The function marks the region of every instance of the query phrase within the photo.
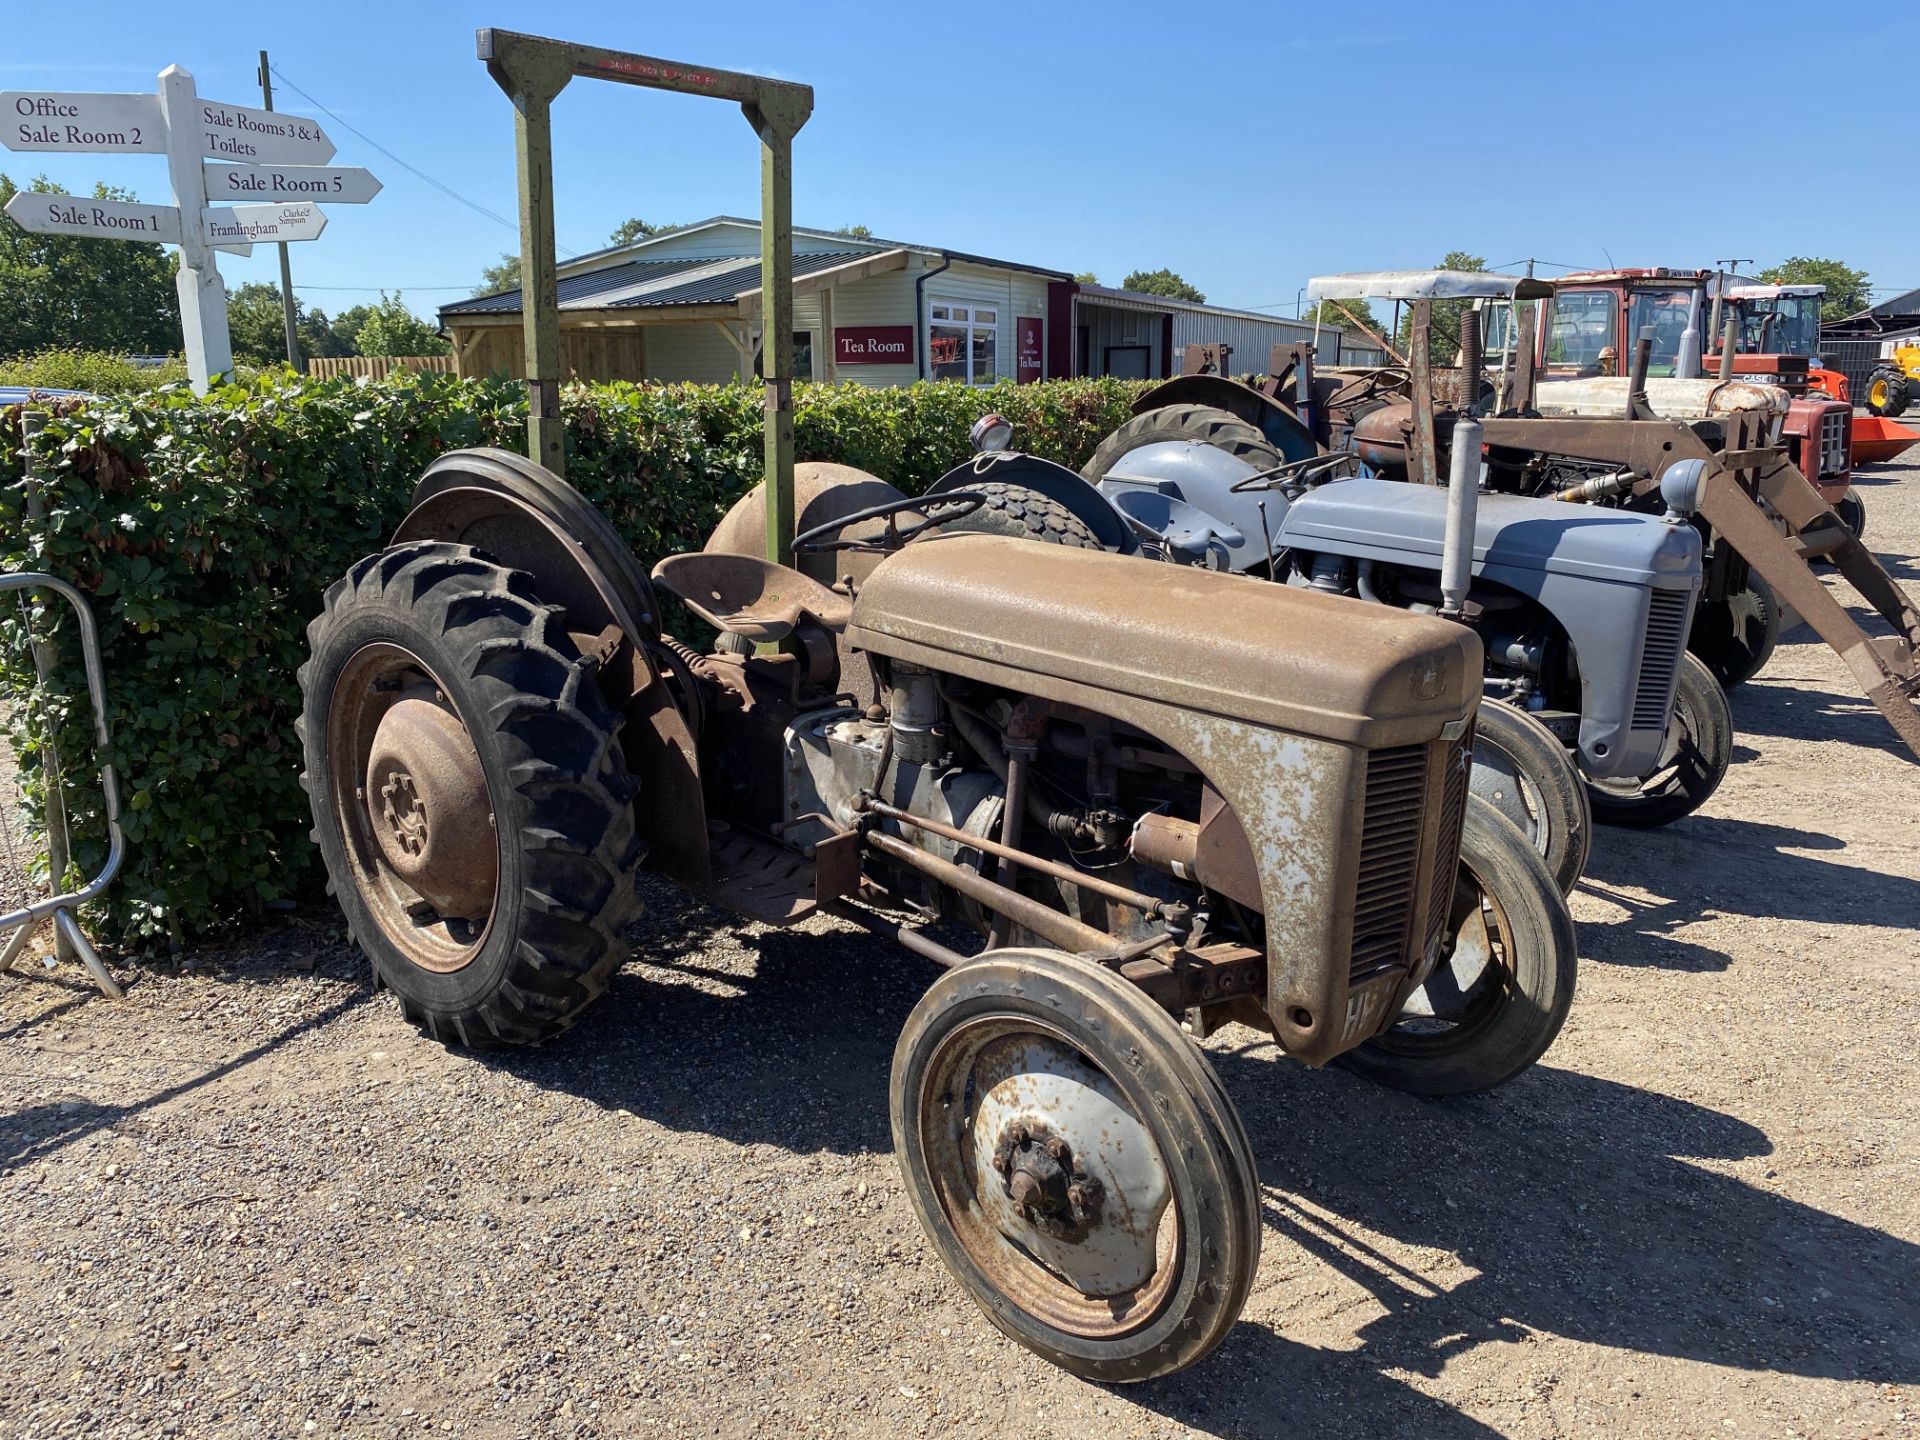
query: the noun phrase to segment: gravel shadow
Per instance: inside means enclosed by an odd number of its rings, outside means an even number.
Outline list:
[[[888,1153],[892,1145],[885,1099],[895,1038],[938,969],[886,940],[849,928],[822,933],[751,930],[728,913],[661,882],[646,885],[648,916],[633,932],[636,963],[627,967],[563,1046],[477,1054],[479,1062],[540,1086],[578,1096],[607,1109],[628,1111],[675,1130],[715,1135],[738,1144],[768,1143],[799,1153]],[[941,933],[950,945],[965,939]]]
[[[1736,736],[1760,736],[1837,742],[1868,749],[1877,749],[1911,761],[1911,755],[1881,713],[1863,695],[1839,693],[1816,688],[1799,679],[1792,684],[1741,685],[1729,692]]]
[[[1612,924],[1581,922],[1582,954],[1634,964],[1667,966],[1673,955],[1635,945],[1638,940],[1656,936],[1666,948],[1701,950],[1670,938],[1669,932],[1712,913],[1825,924],[1858,924],[1865,917],[1892,926],[1920,926],[1920,880],[1788,851],[1845,851],[1845,842],[1825,833],[1760,821],[1695,814],[1662,829],[1647,831],[1600,830],[1579,889],[1631,911],[1629,918]],[[1617,929],[1623,940],[1617,955],[1595,955],[1596,937]],[[1664,898],[1652,902],[1620,893],[1614,886],[1631,886]],[[1713,963],[1678,968],[1724,969],[1726,956],[1706,950]]]
[[[1663,1094],[1542,1065],[1492,1096],[1428,1103],[1378,1090],[1344,1074],[1277,1066],[1243,1053],[1215,1059],[1247,1122],[1268,1192],[1267,1224],[1374,1294],[1390,1310],[1360,1332],[1372,1364],[1435,1376],[1454,1354],[1532,1332],[1751,1371],[1904,1384],[1920,1380],[1920,1333],[1912,1322],[1920,1281],[1920,1247],[1690,1162],[1767,1156],[1773,1149],[1765,1133],[1737,1118]],[[1470,1276],[1444,1290],[1379,1258],[1348,1226],[1461,1256]]]

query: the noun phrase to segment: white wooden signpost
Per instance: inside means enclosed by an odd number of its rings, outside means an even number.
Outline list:
[[[18,192],[5,208],[7,215],[28,232],[175,244],[182,251],[177,280],[189,374],[198,392],[233,368],[224,283],[216,267],[214,250],[248,255],[252,242],[313,241],[324,231],[328,219],[316,201],[367,203],[381,190],[380,182],[363,168],[330,166],[336,147],[318,124],[308,118],[201,99],[188,72],[174,65],[160,73],[157,95],[11,90],[0,92],[0,142],[13,151],[154,153],[167,155],[174,204],[157,206],[36,192]]]

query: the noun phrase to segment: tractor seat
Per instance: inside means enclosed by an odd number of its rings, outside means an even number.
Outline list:
[[[655,583],[684,602],[696,615],[723,631],[735,633],[755,642],[770,643],[787,637],[805,617],[837,634],[851,617],[851,601],[792,569],[755,556],[713,552],[697,552],[671,556],[658,563],[651,574]]]

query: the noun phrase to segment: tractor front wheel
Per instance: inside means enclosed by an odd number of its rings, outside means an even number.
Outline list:
[[[1055,1365],[1102,1384],[1144,1381],[1192,1365],[1225,1339],[1251,1290],[1261,1243],[1260,1192],[1247,1135],[1205,1057],[1174,1020],[1127,980],[1092,961],[1049,949],[992,950],[942,974],[911,1013],[895,1050],[891,1081],[891,1129],[908,1196],[936,1252],[996,1327]]]
[[[604,987],[626,953],[621,930],[637,909],[632,878],[640,853],[632,806],[635,791],[618,744],[619,716],[597,689],[595,667],[580,656],[565,627],[563,610],[540,602],[526,574],[504,568],[468,546],[418,541],[367,557],[327,592],[324,612],[308,627],[311,659],[299,672],[304,704],[300,727],[316,841],[352,935],[409,1020],[443,1041],[473,1046],[541,1042],[569,1026]]]
[[[1577,946],[1572,918],[1542,859],[1518,829],[1477,796],[1469,797],[1447,947],[1431,975],[1411,994],[1393,1026],[1338,1057],[1334,1063],[1388,1088],[1431,1097],[1476,1093],[1500,1086],[1538,1061],[1557,1036],[1570,1009],[1576,980]]]
[[[1735,730],[1725,693],[1705,664],[1690,652],[1682,654],[1673,712],[1656,768],[1644,777],[1587,781],[1594,815],[1602,823],[1631,828],[1657,828],[1693,812],[1714,793],[1730,765]]]
[[[1882,365],[1875,368],[1869,375],[1864,394],[1865,409],[1873,416],[1896,417],[1904,413],[1910,404],[1912,385],[1911,378],[1904,372],[1891,366]]]

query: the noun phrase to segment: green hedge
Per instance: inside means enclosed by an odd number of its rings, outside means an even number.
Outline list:
[[[392,532],[422,468],[444,449],[490,444],[524,448],[525,390],[504,381],[403,374],[375,384],[346,379],[309,383],[280,372],[197,399],[180,387],[77,406],[51,418],[37,449],[47,516],[28,522],[17,410],[0,410],[0,570],[51,570],[93,595],[104,647],[129,850],[128,865],[94,917],[103,936],[124,945],[178,943],[246,921],[270,904],[312,895],[319,882],[293,734],[305,629],[326,586]],[[760,396],[745,387],[615,385],[570,387],[563,393],[571,480],[606,513],[644,563],[701,543],[727,506],[759,477]],[[1021,446],[1076,467],[1125,416],[1140,385],[1111,381],[1064,381],[977,389],[941,383],[889,390],[802,384],[796,394],[797,456],[851,463],[915,492],[968,456],[967,427],[992,409],[1014,420]],[[86,705],[59,704],[31,714],[19,701],[33,681],[21,608],[0,604],[0,698],[12,699],[13,739],[30,783],[50,737],[68,757],[90,753]],[[104,822],[90,789],[70,786],[77,861],[90,872],[104,852]],[[62,608],[51,604],[39,621],[63,638],[61,695],[84,695]]]
[[[97,394],[136,394],[187,380],[185,359],[171,356],[158,366],[135,366],[123,354],[73,349],[51,349],[0,360],[0,386],[18,386],[31,389],[74,390]]]

